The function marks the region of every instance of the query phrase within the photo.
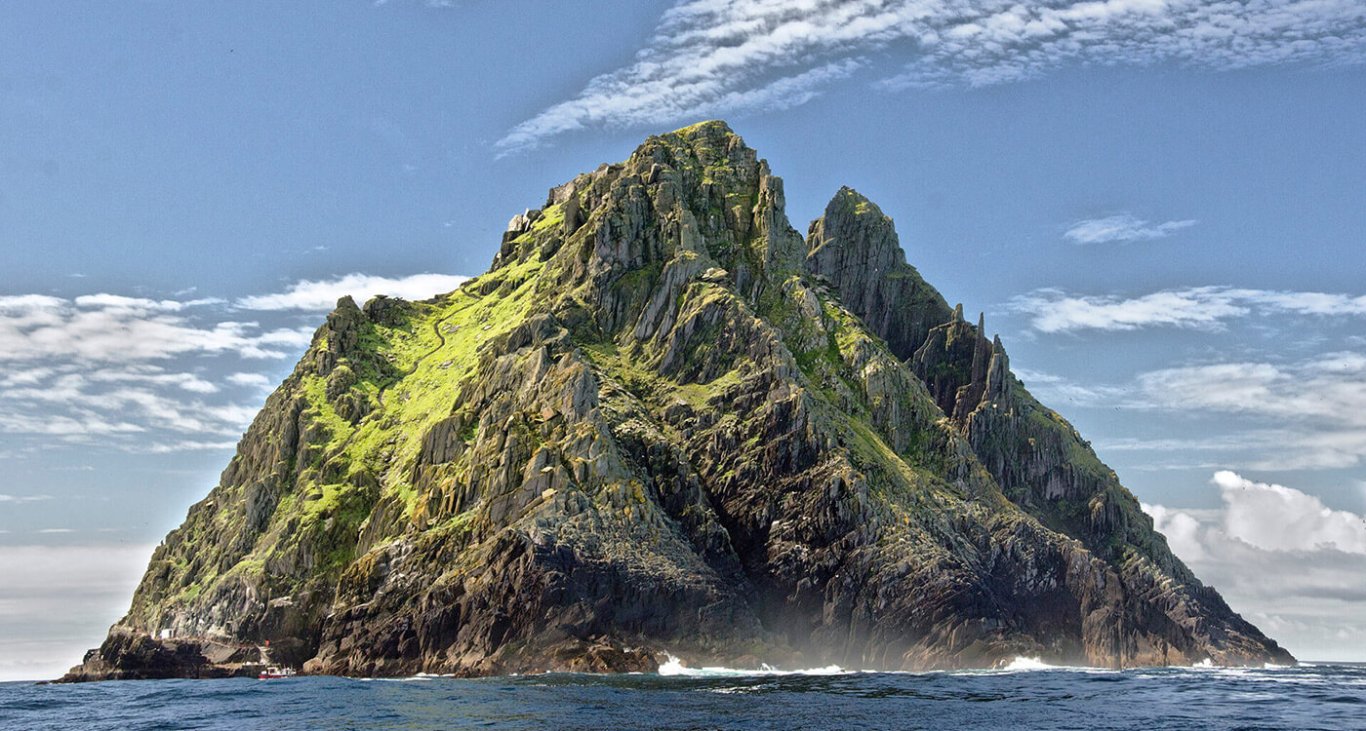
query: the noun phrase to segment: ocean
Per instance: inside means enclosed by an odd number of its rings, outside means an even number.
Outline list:
[[[847,672],[830,668],[791,673],[685,669],[672,662],[658,674],[604,676],[568,674],[465,679],[425,676],[396,679],[305,677],[263,681],[254,679],[135,681],[70,685],[0,684],[0,729],[21,731],[296,730],[594,729],[746,730],[753,729],[1214,729],[1366,729],[1366,664],[1305,664],[1297,667],[1110,670],[1050,667],[1022,659],[1003,671],[904,673]]]

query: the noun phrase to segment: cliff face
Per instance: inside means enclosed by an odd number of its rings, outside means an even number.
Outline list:
[[[254,646],[270,639],[271,659],[318,672],[362,675],[652,669],[663,651],[693,662],[900,669],[987,666],[1020,655],[1091,665],[1290,662],[1288,654],[1233,612],[1172,555],[1134,499],[1066,421],[1034,400],[1012,374],[1000,340],[988,341],[907,264],[890,220],[858,193],[843,188],[804,239],[786,221],[781,180],[721,122],[649,138],[630,158],[554,188],[543,208],[514,217],[490,271],[453,292],[424,302],[343,300],[247,432],[218,486],[157,549],[126,616],[70,678],[208,675],[250,669]]]

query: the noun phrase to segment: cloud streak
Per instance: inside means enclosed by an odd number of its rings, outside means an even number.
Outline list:
[[[1325,353],[1297,362],[1232,361],[1165,368],[1142,372],[1122,385],[1077,384],[1056,375],[1017,370],[1017,374],[1046,400],[1066,401],[1077,406],[1159,411],[1187,418],[1217,419],[1217,433],[1191,438],[1117,439],[1100,443],[1101,452],[1151,452],[1167,455],[1194,452],[1204,453],[1202,465],[1213,455],[1227,464],[1268,471],[1349,469],[1366,462],[1366,355],[1356,352]]]
[[[892,60],[901,70],[876,84],[885,91],[924,87],[983,86],[1034,78],[1062,65],[1148,65],[1167,61],[1218,70],[1287,63],[1333,64],[1360,63],[1366,55],[1366,7],[1355,0],[1252,0],[1248,2],[1189,0],[805,0],[682,0],[664,13],[653,35],[631,64],[592,79],[576,96],[552,105],[510,130],[496,145],[503,152],[533,147],[556,135],[581,129],[657,125],[719,115],[788,108],[814,99],[834,81]]]
[[[1196,220],[1177,220],[1154,224],[1126,213],[1103,218],[1086,220],[1076,222],[1064,233],[1064,237],[1078,244],[1124,243],[1164,238],[1176,231],[1195,225]]]
[[[1256,314],[1278,314],[1356,317],[1366,316],[1366,296],[1312,292],[1297,292],[1245,289],[1222,286],[1206,286],[1190,288],[1165,290],[1132,297],[1072,294],[1056,288],[1041,289],[1014,298],[1007,304],[1010,310],[1030,316],[1032,328],[1044,333],[1076,332],[1089,330],[1126,331],[1157,327],[1218,330],[1229,320]]]

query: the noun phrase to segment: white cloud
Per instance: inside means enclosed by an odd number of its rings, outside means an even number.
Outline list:
[[[1355,352],[1322,353],[1298,362],[1280,363],[1241,361],[1173,367],[1141,373],[1124,385],[1079,384],[1051,374],[1020,370],[1015,371],[1038,396],[1054,404],[1065,401],[1079,406],[1161,411],[1176,415],[1218,420],[1213,432],[1190,438],[1107,439],[1097,445],[1102,453],[1148,451],[1167,457],[1177,454],[1177,461],[1166,468],[1189,468],[1189,452],[1214,453],[1223,460],[1219,465],[1267,471],[1342,469],[1355,467],[1366,461],[1366,355]],[[1149,469],[1163,464],[1147,463]]]
[[[1244,413],[1280,419],[1316,420],[1335,425],[1366,429],[1366,358],[1348,368],[1354,354],[1337,354],[1290,365],[1280,365],[1259,362],[1225,363],[1164,369],[1142,374],[1139,378],[1140,387],[1152,403],[1171,408],[1205,409],[1230,413]]]
[[[997,84],[1035,77],[1062,64],[1141,65],[1170,61],[1211,69],[1232,69],[1279,63],[1358,63],[1366,56],[1366,6],[1356,0],[1258,0],[1251,2],[1203,2],[1191,0],[849,0],[682,0],[666,11],[650,40],[631,64],[590,80],[577,96],[555,104],[513,128],[497,145],[504,151],[535,146],[548,137],[582,128],[656,125],[750,110],[791,107],[816,97],[828,84],[872,63],[867,59],[888,56],[905,63],[903,71],[878,83],[884,89]]]
[[[283,292],[242,298],[236,303],[241,307],[254,310],[301,310],[328,311],[334,308],[340,298],[350,295],[359,303],[380,294],[412,300],[422,300],[457,289],[468,277],[463,276],[426,273],[397,278],[390,278],[353,273],[329,280],[301,280],[291,285]]]
[[[1102,218],[1079,221],[1074,224],[1064,233],[1065,237],[1078,244],[1090,244],[1120,242],[1129,242],[1165,238],[1174,232],[1194,225],[1196,220],[1177,220],[1154,224],[1127,214],[1123,214]]]
[[[1303,659],[1354,660],[1366,655],[1366,623],[1361,622],[1360,605],[1366,598],[1366,526],[1361,515],[1326,508],[1318,498],[1290,487],[1252,481],[1232,472],[1217,472],[1211,482],[1219,491],[1223,507],[1215,510],[1174,509],[1160,505],[1142,505],[1175,553],[1188,563],[1202,580],[1220,590],[1232,606]]]
[[[92,362],[130,362],[164,359],[188,355],[233,353],[245,358],[279,358],[288,352],[281,347],[306,345],[310,332],[299,329],[279,329],[262,332],[258,323],[229,321],[205,322],[208,316],[197,311],[218,302],[214,300],[160,301],[97,293],[69,299],[38,295],[0,296],[0,361],[29,362],[69,359]]]
[[[143,385],[171,387],[188,392],[202,394],[216,393],[219,389],[216,385],[195,374],[167,372],[161,367],[147,365],[132,365],[123,370],[95,370],[88,373],[89,381],[100,383],[133,383]]]
[[[240,372],[231,374],[227,377],[227,381],[233,385],[263,388],[269,386],[271,380],[265,374]]]
[[[1013,298],[1008,305],[1011,310],[1030,315],[1032,328],[1045,333],[1071,332],[1085,330],[1123,331],[1160,326],[1213,330],[1223,327],[1225,321],[1254,314],[1281,314],[1355,317],[1366,316],[1366,296],[1326,293],[1244,289],[1222,286],[1205,286],[1160,291],[1133,297],[1110,295],[1079,295],[1052,288],[1041,289]]]
[[[1328,508],[1316,497],[1286,486],[1251,481],[1232,471],[1219,471],[1213,476],[1212,483],[1219,488],[1225,505],[1224,530],[1227,535],[1262,549],[1278,551],[1308,551],[1331,550],[1366,555],[1366,520],[1361,515]]]
[[[1070,403],[1089,406],[1102,404],[1113,405],[1125,398],[1130,390],[1125,388],[1098,384],[1079,384],[1053,374],[1016,367],[1011,370],[1034,395],[1046,396],[1045,400],[1051,402],[1065,401]]]
[[[157,430],[202,434],[238,434],[254,414],[254,409],[231,404],[217,404],[179,395],[175,391],[205,392],[196,377],[148,380],[128,386],[122,382],[159,375],[182,376],[187,374],[151,374],[114,371],[74,372],[63,373],[40,385],[18,388],[0,389],[0,432],[65,436],[109,435]]]
[[[1206,552],[1200,538],[1200,522],[1187,513],[1169,509],[1164,506],[1141,503],[1141,509],[1153,518],[1155,529],[1165,536],[1172,551],[1186,561],[1198,561],[1206,558]]]
[[[1042,289],[1012,299],[1009,306],[1012,310],[1032,315],[1031,326],[1045,334],[1089,329],[1106,330],[1132,330],[1144,327],[1165,326],[1207,328],[1217,327],[1222,320],[1248,314],[1251,310],[1228,295],[1223,287],[1202,287],[1183,290],[1163,291],[1126,299],[1113,296],[1070,295],[1056,289]]]
[[[236,441],[224,440],[215,441],[195,440],[175,440],[177,441],[142,443],[137,443],[131,447],[131,451],[148,454],[172,454],[190,451],[210,451],[231,450],[237,446]]]

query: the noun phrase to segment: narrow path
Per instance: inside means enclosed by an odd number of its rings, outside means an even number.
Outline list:
[[[381,409],[385,408],[385,396],[390,387],[397,384],[414,373],[423,361],[444,349],[447,344],[446,334],[440,328],[459,312],[449,314],[432,325],[433,331],[439,340],[439,344],[418,357],[407,372],[400,376],[388,386],[381,388],[377,395],[378,404]]]
[[[461,311],[457,311],[447,315],[433,324],[433,331],[440,343],[417,358],[407,372],[402,374],[389,384],[381,388],[377,393],[378,409],[385,409],[385,396],[389,389],[414,373],[423,361],[441,351],[447,344],[447,337],[440,327]],[[333,453],[331,458],[345,454],[346,450],[358,435],[361,429],[360,424],[354,424],[347,438],[337,448]]]

